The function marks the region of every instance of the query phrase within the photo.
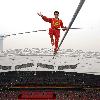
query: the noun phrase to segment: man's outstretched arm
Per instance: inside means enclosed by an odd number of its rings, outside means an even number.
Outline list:
[[[53,19],[49,18],[48,18],[42,14],[41,15],[41,11],[40,13],[36,13],[40,16],[41,16],[44,21],[51,23],[51,20]]]

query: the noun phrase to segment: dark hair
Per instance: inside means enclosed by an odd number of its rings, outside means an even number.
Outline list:
[[[58,15],[59,13],[59,11],[54,11],[54,16],[56,12]]]

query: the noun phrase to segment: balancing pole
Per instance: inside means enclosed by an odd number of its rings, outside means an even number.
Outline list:
[[[71,27],[78,14],[82,7],[85,1],[86,0],[80,0],[79,4],[71,20],[65,33],[58,47],[58,50],[62,44],[62,43],[64,40],[69,30],[70,28],[71,30]]]

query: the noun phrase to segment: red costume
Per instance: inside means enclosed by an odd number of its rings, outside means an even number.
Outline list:
[[[60,35],[60,29],[57,29],[61,27],[62,29],[64,27],[63,24],[62,20],[54,18],[47,18],[46,16],[42,16],[42,19],[47,22],[51,23],[51,28],[49,28],[49,33],[51,40],[51,42],[54,42],[53,37],[54,34],[55,38],[55,50],[59,49],[58,48],[58,44]]]

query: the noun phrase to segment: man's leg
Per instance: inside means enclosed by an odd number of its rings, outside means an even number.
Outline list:
[[[53,31],[50,27],[49,32],[49,33],[51,41],[52,47],[54,44],[53,33]]]
[[[50,35],[52,47],[54,44],[54,42],[53,35]]]
[[[58,45],[59,39],[55,38],[55,44],[54,53],[57,53],[58,49]]]
[[[60,31],[56,30],[54,35],[55,37],[55,44],[54,53],[57,53],[58,49],[58,44],[60,35]]]

